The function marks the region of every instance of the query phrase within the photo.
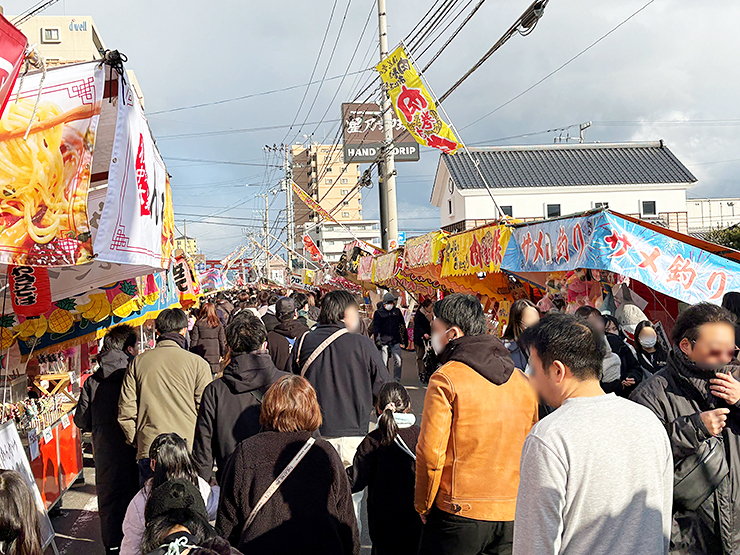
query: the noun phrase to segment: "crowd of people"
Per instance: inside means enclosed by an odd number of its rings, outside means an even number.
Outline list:
[[[373,319],[362,315],[357,297],[346,291],[332,291],[323,297],[282,291],[240,292],[237,297],[221,294],[189,314],[179,309],[163,310],[156,319],[157,347],[138,355],[136,331],[125,324],[107,330],[96,371],[85,383],[74,421],[80,429],[92,432],[102,536],[108,554],[358,554],[360,550],[360,504],[365,496],[373,554],[658,555],[740,554],[740,370],[736,339],[740,294],[729,292],[722,307],[704,302],[684,309],[673,326],[669,345],[650,321],[641,321],[626,334],[620,320],[591,308],[543,314],[528,300],[515,301],[502,340],[491,334],[481,303],[474,295],[452,294],[439,301],[423,300],[412,322],[419,374],[427,371],[429,350],[434,354],[420,423],[412,411],[411,397],[401,382],[401,348],[411,342],[397,298],[389,291],[373,309]],[[0,553],[12,555],[40,555],[37,515],[25,483],[14,471],[0,471]]]

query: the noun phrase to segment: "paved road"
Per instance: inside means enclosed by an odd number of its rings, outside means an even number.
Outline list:
[[[103,555],[105,551],[102,545],[95,490],[95,472],[90,445],[85,445],[85,466],[84,473],[85,483],[76,485],[64,495],[60,509],[52,514],[52,521],[56,534],[56,544],[61,555]],[[412,407],[419,420],[421,416],[425,389],[419,381],[416,366],[415,353],[403,351],[403,383],[408,389],[412,398]],[[367,517],[363,509],[362,555],[370,555],[370,540],[367,531]],[[53,552],[49,549],[47,555]]]

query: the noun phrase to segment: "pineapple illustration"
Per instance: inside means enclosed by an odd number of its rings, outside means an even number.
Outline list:
[[[48,328],[54,333],[59,334],[63,334],[70,330],[74,324],[74,319],[71,313],[76,308],[76,304],[74,298],[68,298],[56,302],[55,305],[58,307],[49,315],[48,322]]]
[[[112,302],[112,310],[114,315],[123,318],[128,317],[133,311],[137,309],[137,304],[134,300],[134,296],[137,292],[137,286],[131,281],[123,281],[120,285],[121,292],[115,296]]]
[[[10,328],[12,328],[15,319],[13,315],[4,315],[0,317],[0,350],[5,350],[11,347],[14,342],[14,336]]]

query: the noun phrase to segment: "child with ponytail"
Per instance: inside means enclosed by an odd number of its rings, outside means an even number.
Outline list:
[[[366,436],[356,452],[353,465],[347,469],[353,494],[368,488],[367,504],[369,531],[373,546],[372,555],[403,555],[416,553],[418,549],[422,523],[414,507],[415,468],[416,450],[420,430],[411,411],[411,399],[404,386],[396,382],[387,382],[380,391],[376,408],[379,427]]]

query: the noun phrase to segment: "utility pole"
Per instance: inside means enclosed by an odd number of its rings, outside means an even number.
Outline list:
[[[266,281],[268,279],[269,257],[267,253],[269,252],[269,193],[256,194],[257,197],[263,197],[265,201],[265,207],[263,215],[263,241],[262,245],[263,249],[263,253],[265,257],[265,261],[263,267],[263,276]]]
[[[398,246],[398,226],[396,188],[396,176],[393,137],[393,110],[387,89],[383,85],[382,90],[382,107],[384,139],[382,156],[384,161],[379,167],[379,173],[382,177],[382,182],[379,178],[381,226],[382,247],[386,250],[393,249]],[[386,7],[386,0],[378,0],[379,32],[380,56],[381,61],[388,56],[388,45]]]
[[[291,274],[293,270],[293,256],[291,251],[295,252],[295,224],[294,215],[293,180],[292,167],[290,161],[290,154],[288,145],[284,145],[285,151],[285,188],[286,196],[287,222],[287,244],[290,250],[287,254],[288,258],[288,266]]]

